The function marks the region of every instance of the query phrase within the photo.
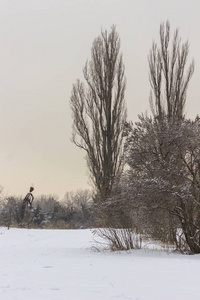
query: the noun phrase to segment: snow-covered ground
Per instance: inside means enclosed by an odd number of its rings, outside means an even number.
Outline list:
[[[91,249],[93,242],[93,237],[90,230],[54,230],[10,229],[0,228],[0,300],[7,300],[112,300],[116,299],[151,300],[196,300],[200,299],[200,255],[189,256],[178,254],[168,254],[160,251],[142,250],[127,252],[111,253],[106,251],[102,252],[96,252]]]

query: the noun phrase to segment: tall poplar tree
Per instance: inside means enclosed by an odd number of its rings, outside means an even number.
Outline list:
[[[114,178],[119,174],[122,164],[123,142],[123,128],[126,118],[125,98],[124,98],[126,82],[124,71],[125,70],[120,49],[120,39],[115,27],[113,25],[110,32],[104,31],[94,40],[91,51],[91,60],[86,62],[83,72],[85,83],[78,80],[73,86],[70,100],[73,117],[73,124],[72,141],[79,147],[85,150],[87,162],[91,177],[98,193],[101,202],[111,195]]]
[[[154,116],[160,120],[164,117],[167,116],[169,120],[173,120],[173,121],[182,119],[184,115],[184,110],[188,85],[194,71],[194,63],[192,60],[187,69],[187,62],[189,51],[189,45],[188,41],[182,44],[178,29],[176,29],[172,38],[171,39],[170,24],[168,20],[165,25],[163,22],[160,26],[160,43],[159,47],[154,41],[148,58],[149,62],[149,75],[151,87],[150,102]]]

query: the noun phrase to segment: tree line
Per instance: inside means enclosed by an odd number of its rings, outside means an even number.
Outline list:
[[[39,196],[34,200],[34,204],[32,210],[26,207],[25,211],[25,215],[22,217],[23,198],[11,196],[12,197],[2,197],[0,204],[0,226],[6,226],[9,228],[14,226],[16,227],[39,228],[53,228],[62,229],[83,228],[87,228],[91,227],[92,221],[91,205],[92,203],[92,194],[90,190],[78,190],[75,192],[67,192],[64,197],[63,201],[59,201],[58,197],[53,195],[43,195]]]

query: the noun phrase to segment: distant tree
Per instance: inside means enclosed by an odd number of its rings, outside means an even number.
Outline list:
[[[68,192],[65,194],[64,201],[66,207],[68,211],[68,218],[75,228],[87,228],[92,227],[93,223],[91,209],[93,202],[93,197],[92,199],[93,193],[89,190],[88,189],[82,190],[80,189],[74,192]]]
[[[9,197],[5,199],[4,199],[1,212],[1,218],[3,222],[3,226],[4,225],[8,227],[8,230],[12,224],[15,220],[16,202],[15,198],[13,197]]]
[[[43,213],[39,203],[38,202],[35,208],[34,208],[32,213],[31,216],[31,224],[33,224],[33,225],[38,227],[42,227],[42,224],[45,219],[44,213]]]
[[[120,41],[119,36],[116,31],[115,26],[112,26],[110,32],[105,31],[98,37],[94,40],[91,52],[91,60],[85,64],[83,73],[86,85],[78,80],[73,86],[71,97],[71,107],[73,115],[73,128],[72,141],[79,147],[86,151],[87,164],[89,169],[92,180],[101,200],[104,201],[111,193],[114,179],[120,171],[122,164],[123,142],[123,128],[126,118],[126,112],[124,95],[125,91],[126,81],[124,74],[124,66],[120,52]]]
[[[19,225],[21,221],[21,202],[22,202],[21,198],[12,196],[10,196],[3,199],[1,199],[0,216],[0,221],[1,225],[6,226],[9,228],[14,225]]]
[[[65,204],[73,209],[78,208],[76,209],[81,209],[82,207],[86,207],[90,205],[92,202],[92,193],[90,190],[86,189],[85,190],[79,189],[80,190],[68,192],[66,193],[64,198]]]
[[[41,218],[43,218],[45,219],[40,221],[44,223],[45,223],[50,227],[56,227],[58,222],[64,218],[65,212],[63,207],[61,203],[59,202],[58,197],[59,196],[53,195],[42,195],[36,199],[37,206],[35,211],[33,213],[33,218],[36,213],[39,213],[39,220],[41,216]]]
[[[187,42],[182,44],[178,29],[176,29],[171,44],[170,41],[170,24],[168,20],[165,25],[163,22],[160,26],[160,48],[154,41],[148,58],[149,62],[149,75],[151,86],[150,102],[153,113],[159,120],[162,120],[163,116],[166,116],[170,119],[181,119],[184,114],[184,109],[188,85],[194,71],[194,64],[193,60],[186,71],[186,68],[189,51],[189,43]]]
[[[58,196],[56,195],[41,195],[35,199],[35,201],[41,208],[45,215],[46,214],[50,212],[48,211],[52,211],[54,206],[56,205],[54,204],[58,202]]]

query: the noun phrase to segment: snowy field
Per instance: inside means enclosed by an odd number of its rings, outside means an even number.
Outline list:
[[[112,300],[132,299],[135,300],[196,300],[200,299],[200,255],[189,256],[177,254],[168,254],[160,251],[142,250],[128,252],[112,253],[106,251],[102,252],[96,252],[92,250],[93,240],[92,234],[90,230],[52,230],[12,229],[0,228],[0,300],[7,300]]]

